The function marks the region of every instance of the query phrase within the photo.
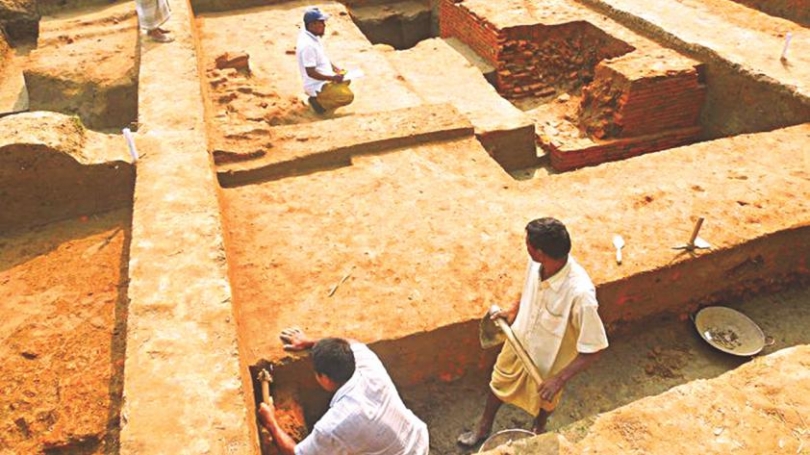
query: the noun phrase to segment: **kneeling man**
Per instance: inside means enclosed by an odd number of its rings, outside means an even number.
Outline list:
[[[349,87],[350,81],[344,81],[345,71],[339,68],[332,63],[327,55],[321,39],[324,35],[326,27],[326,22],[330,16],[316,8],[308,8],[304,15],[304,28],[299,35],[296,48],[296,54],[305,92],[308,96],[309,105],[319,114],[350,104],[355,96]]]

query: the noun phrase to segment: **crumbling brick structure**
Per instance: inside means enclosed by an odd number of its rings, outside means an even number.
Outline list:
[[[534,24],[500,22],[497,26],[460,0],[441,0],[440,33],[443,38],[458,38],[496,69],[493,84],[502,96],[511,100],[529,97],[550,100],[564,93],[581,98],[576,125],[583,137],[577,139],[538,136],[538,144],[551,155],[552,166],[559,171],[628,157],[694,142],[700,134],[699,117],[705,98],[702,64],[674,52],[640,40],[631,43],[618,39],[587,21],[588,12],[583,10],[581,19],[571,19],[571,12],[565,17]],[[644,42],[642,51],[635,47]],[[632,34],[624,32],[623,36],[632,38]]]
[[[629,56],[600,64],[597,68],[593,82],[583,88],[579,116],[580,127],[591,137],[599,139],[636,137],[672,130],[697,126],[705,95],[705,86],[701,80],[700,71],[701,65],[690,65],[682,59],[674,61],[670,59],[665,60],[642,56],[633,59]]]

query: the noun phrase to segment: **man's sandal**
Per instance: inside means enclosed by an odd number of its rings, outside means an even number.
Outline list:
[[[168,35],[164,34],[148,34],[149,39],[155,42],[164,43],[174,42],[174,38]]]
[[[473,447],[479,444],[485,440],[488,436],[490,435],[486,434],[476,437],[476,433],[473,431],[467,431],[458,436],[457,441],[458,444],[464,447]]]

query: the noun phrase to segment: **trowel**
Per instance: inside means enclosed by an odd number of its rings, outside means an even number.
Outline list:
[[[526,369],[538,385],[542,384],[542,378],[538,369],[515,336],[511,328],[505,319],[499,317],[494,319],[491,316],[501,310],[497,305],[492,305],[488,311],[481,320],[479,324],[479,340],[482,348],[487,349],[508,341],[516,353]]]

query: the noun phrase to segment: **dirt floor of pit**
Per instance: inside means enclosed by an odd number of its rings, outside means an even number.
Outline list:
[[[130,233],[130,215],[126,209],[21,231],[0,237],[0,354],[0,362],[3,366],[0,384],[0,454],[63,453],[99,454],[116,452],[123,380],[126,307],[127,253]]]
[[[624,332],[611,341],[611,346],[597,363],[569,383],[560,406],[549,420],[549,430],[562,430],[570,439],[591,424],[597,415],[645,397],[659,394],[677,385],[699,379],[713,378],[745,363],[748,359],[729,355],[713,349],[698,336],[691,321],[667,316],[636,325],[632,332]],[[411,409],[426,422],[430,431],[431,455],[473,453],[478,450],[464,450],[456,445],[455,439],[462,430],[471,429],[483,409],[488,377],[468,375],[451,382],[433,382],[423,386],[401,389],[401,395]],[[767,335],[774,337],[774,344],[763,349],[762,356],[786,347],[810,343],[810,334],[806,329],[810,324],[810,287],[795,287],[790,289],[740,302],[726,302],[727,306],[735,308],[752,318]],[[492,432],[513,428],[530,429],[532,418],[520,409],[506,405],[499,412]],[[792,387],[774,375],[769,381],[773,387]],[[666,415],[667,420],[677,423],[678,415]],[[683,438],[697,440],[697,436],[684,433]],[[775,435],[762,434],[758,437],[778,439]]]
[[[286,326],[299,325],[318,333],[350,336],[365,341],[396,338],[475,318],[493,302],[508,302],[517,299],[526,259],[522,236],[525,223],[535,216],[553,215],[565,220],[573,234],[575,255],[599,286],[693,259],[671,248],[688,240],[698,213],[707,216],[700,235],[716,248],[695,258],[738,246],[770,231],[803,226],[807,221],[805,196],[810,189],[806,167],[795,151],[810,133],[809,127],[798,127],[755,137],[739,137],[645,156],[565,174],[515,182],[471,139],[402,149],[383,155],[357,158],[351,167],[223,190],[231,278],[242,338],[246,344],[244,361],[251,364],[262,358],[275,361],[284,355],[274,335]],[[656,290],[626,289],[621,301],[610,303],[632,312],[633,302]],[[621,233],[626,241],[623,265],[615,265],[612,233]],[[684,304],[702,291],[686,286],[671,289]],[[676,282],[685,278],[675,271],[658,276],[661,282]],[[767,155],[759,152],[766,141],[772,149]],[[731,275],[728,287],[738,286]]]

